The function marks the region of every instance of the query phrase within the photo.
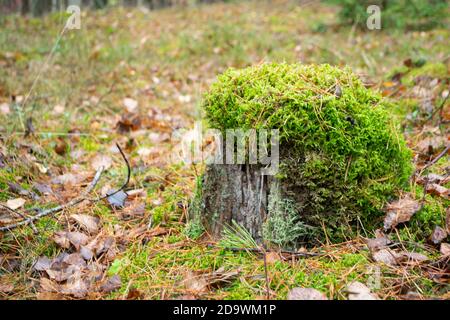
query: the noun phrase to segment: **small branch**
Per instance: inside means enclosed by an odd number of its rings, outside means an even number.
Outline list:
[[[27,219],[25,215],[24,215],[20,212],[11,208],[0,203],[0,207],[1,207],[19,216],[23,219]],[[33,231],[36,235],[38,232],[38,231],[33,222],[30,222],[30,226],[33,230]]]
[[[425,170],[433,165],[448,152],[450,148],[450,143],[440,154],[421,169],[421,173]]]
[[[20,226],[31,224],[35,221],[45,216],[56,213],[63,210],[67,208],[78,204],[85,200],[87,195],[94,189],[100,179],[101,175],[103,172],[103,167],[101,167],[96,173],[92,181],[89,186],[85,191],[82,196],[74,199],[65,204],[57,206],[53,208],[42,210],[37,214],[17,223],[5,226],[0,228],[0,232],[9,231],[16,228]],[[23,215],[15,210],[13,211],[23,217]]]
[[[44,210],[39,210],[39,214],[25,218],[23,214],[15,210],[8,208],[11,211],[15,213],[24,218],[25,219],[17,223],[8,225],[6,226],[0,227],[0,232],[8,231],[21,226],[30,224],[33,225],[33,221],[35,221],[45,216],[59,212],[65,209],[76,205],[86,200],[88,201],[95,202],[102,200],[115,194],[123,190],[128,186],[131,176],[131,167],[128,160],[117,142],[116,145],[127,167],[127,178],[124,184],[120,188],[113,192],[104,196],[96,198],[91,199],[87,197],[92,191],[98,183],[105,168],[102,167],[98,169],[92,181],[88,187],[85,191],[81,196],[74,199],[65,204],[57,206],[56,207]]]
[[[103,200],[116,194],[125,189],[128,185],[130,181],[131,177],[131,167],[129,162],[121,148],[117,142],[116,145],[122,157],[122,158],[126,164],[127,168],[127,176],[126,180],[122,186],[118,189],[111,193],[107,193],[106,195],[93,199],[89,199],[89,200],[94,202]]]
[[[450,91],[449,91],[441,103],[438,108],[437,107],[429,117],[428,120],[431,120],[437,112],[439,112],[441,119],[442,117],[441,113],[445,104],[449,97],[450,93]]]

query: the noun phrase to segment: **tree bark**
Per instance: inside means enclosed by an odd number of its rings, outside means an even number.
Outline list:
[[[210,234],[215,237],[220,237],[225,225],[230,225],[233,220],[248,230],[256,241],[260,242],[263,238],[262,231],[262,225],[266,218],[269,192],[271,185],[275,182],[273,177],[269,176],[262,176],[259,166],[253,165],[239,165],[213,164],[207,166],[204,177],[202,194],[203,200],[203,205],[201,211],[202,219]]]

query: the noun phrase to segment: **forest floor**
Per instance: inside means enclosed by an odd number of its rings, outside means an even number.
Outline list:
[[[277,1],[273,3],[251,1],[240,3],[217,4],[192,8],[174,8],[151,12],[123,9],[83,12],[80,30],[68,30],[59,38],[65,22],[59,14],[40,18],[8,17],[0,20],[0,204],[19,210],[38,208],[35,213],[81,196],[100,167],[106,168],[88,200],[36,220],[33,226],[22,226],[10,231],[0,231],[0,298],[9,299],[268,299],[284,299],[293,287],[315,288],[331,299],[347,299],[349,282],[360,281],[381,299],[450,299],[449,246],[439,232],[449,232],[448,191],[449,162],[445,155],[424,171],[433,187],[424,192],[423,179],[412,180],[408,195],[423,207],[407,223],[398,225],[388,236],[393,243],[380,251],[368,239],[377,239],[379,247],[386,238],[365,233],[340,244],[326,244],[301,250],[318,256],[304,257],[272,251],[266,255],[245,251],[234,251],[214,241],[186,221],[187,209],[203,166],[184,165],[171,157],[177,142],[173,135],[177,129],[191,127],[201,116],[200,104],[202,95],[217,75],[229,67],[243,67],[266,61],[278,61],[348,65],[376,90],[397,102],[392,114],[399,119],[419,170],[431,163],[448,144],[445,130],[450,117],[448,100],[450,61],[449,30],[437,29],[425,32],[383,31],[361,31],[355,28],[339,26],[336,16],[337,8],[320,4],[299,5],[297,1]],[[88,201],[121,186],[127,178],[127,166],[115,144],[121,145],[131,168],[131,178],[126,187],[128,194],[124,203],[120,193],[99,201]],[[0,228],[23,218],[3,207],[0,211]]]

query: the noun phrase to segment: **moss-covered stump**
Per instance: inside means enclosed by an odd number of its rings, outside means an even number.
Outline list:
[[[358,227],[372,228],[382,221],[382,208],[406,182],[412,171],[411,155],[402,136],[389,114],[390,103],[384,100],[378,93],[366,88],[350,70],[324,65],[279,64],[271,63],[239,70],[231,69],[220,75],[205,96],[203,105],[209,125],[224,132],[228,129],[278,129],[280,138],[280,169],[276,176],[265,176],[262,184],[258,165],[226,165],[212,164],[207,167],[202,188],[202,202],[200,213],[207,228],[217,237],[225,225],[234,220],[250,231],[256,239],[264,238],[282,246],[290,246],[301,241],[320,240],[326,235],[332,241],[342,240]]]

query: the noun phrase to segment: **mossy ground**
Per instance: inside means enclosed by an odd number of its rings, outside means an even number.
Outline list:
[[[67,227],[67,215],[81,212],[99,216],[108,231],[119,225],[128,230],[149,222],[170,229],[170,233],[156,237],[145,243],[134,243],[124,249],[110,267],[110,273],[119,273],[123,284],[119,292],[102,298],[124,298],[135,287],[139,288],[142,298],[173,298],[187,293],[180,283],[185,271],[212,271],[223,265],[226,270],[242,269],[240,276],[228,285],[208,291],[205,298],[241,299],[265,297],[264,269],[261,257],[243,252],[235,253],[214,247],[208,247],[205,239],[191,240],[186,234],[197,237],[199,232],[185,232],[185,206],[190,200],[202,168],[184,167],[162,162],[171,149],[170,143],[151,143],[147,134],[119,133],[115,126],[123,111],[123,97],[136,97],[143,114],[154,108],[171,117],[182,117],[186,123],[193,123],[202,96],[216,76],[230,67],[241,68],[267,61],[295,63],[327,63],[340,66],[348,65],[356,72],[377,82],[376,86],[382,88],[390,73],[408,58],[422,57],[427,63],[438,62],[448,65],[448,29],[438,29],[426,32],[363,32],[349,28],[333,29],[336,19],[336,8],[318,3],[300,7],[297,1],[282,1],[269,4],[261,1],[221,4],[183,9],[169,9],[147,14],[138,10],[128,11],[121,9],[85,13],[82,18],[83,29],[67,33],[61,41],[50,67],[46,68],[32,98],[33,113],[16,110],[7,115],[0,114],[3,144],[15,158],[12,166],[0,168],[0,201],[18,197],[7,188],[7,182],[14,181],[29,189],[34,181],[46,182],[52,176],[71,171],[74,164],[91,171],[89,160],[99,153],[110,154],[110,147],[115,141],[126,147],[133,169],[130,188],[145,188],[148,196],[145,216],[137,220],[123,221],[104,202],[75,208],[37,222],[39,234],[35,236],[29,228],[20,228],[11,233],[0,234],[0,254],[17,257],[18,267],[12,269],[2,264],[0,271],[1,283],[14,283],[14,293],[0,294],[2,298],[35,298],[39,288],[35,274],[30,269],[35,258],[41,255],[56,256],[61,250],[52,240],[54,231]],[[62,27],[62,19],[54,14],[42,19],[10,17],[0,19],[0,103],[10,103],[10,96],[25,96]],[[276,261],[268,266],[272,298],[284,298],[292,286],[310,286],[321,290],[330,297],[344,299],[343,288],[350,279],[368,279],[375,265],[358,239],[350,243],[320,248],[328,255],[295,261]],[[407,288],[414,288],[426,297],[445,296],[444,287],[431,281],[419,267],[401,271],[381,265],[381,287],[377,292],[383,298],[396,298]],[[422,236],[441,216],[448,203],[438,197],[429,195],[423,212],[398,233],[403,240],[424,242]],[[106,179],[111,186],[120,185],[125,174],[120,157],[113,155],[114,165]],[[37,136],[24,140],[18,120],[26,114],[33,116]],[[60,137],[73,149],[86,152],[83,157],[60,156],[54,151]],[[163,152],[149,159],[139,156],[136,151],[142,146],[163,148]],[[395,116],[402,120],[411,112],[415,103],[394,105]],[[48,174],[41,173],[40,167],[26,161],[30,149],[19,142],[40,149],[30,153],[37,157],[34,161],[51,170]],[[42,197],[38,204],[28,201],[27,205],[51,206],[59,200]],[[430,171],[440,173],[449,164],[443,160]],[[80,192],[81,186],[67,190],[67,199]],[[152,130],[166,130],[167,125],[156,122]],[[66,134],[79,131],[85,134],[77,138]],[[55,112],[55,105],[64,105],[64,112]],[[422,226],[424,221],[430,221],[426,229]],[[322,22],[327,28],[316,28]],[[408,122],[405,127],[417,126]],[[412,133],[408,141],[416,139]]]

